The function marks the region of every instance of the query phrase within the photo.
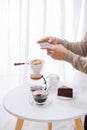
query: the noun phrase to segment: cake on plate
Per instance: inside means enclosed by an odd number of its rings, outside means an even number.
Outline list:
[[[61,96],[71,98],[73,98],[73,88],[68,87],[63,85],[64,86],[61,86],[59,87],[57,92],[57,96]]]

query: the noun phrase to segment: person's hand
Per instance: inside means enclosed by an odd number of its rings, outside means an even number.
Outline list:
[[[47,55],[51,56],[53,59],[60,60],[64,60],[65,56],[68,52],[68,51],[63,45],[60,44],[56,45],[52,45],[49,47],[43,48],[47,50]]]
[[[48,42],[52,44],[58,44],[59,39],[55,37],[49,36],[47,37],[45,37],[37,41],[37,43],[43,43],[41,42],[45,43],[43,42]]]

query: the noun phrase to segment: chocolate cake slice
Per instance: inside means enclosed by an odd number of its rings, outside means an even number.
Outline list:
[[[65,86],[62,86],[58,88],[58,90],[57,95],[60,96],[72,98],[73,96],[73,89],[69,87]]]

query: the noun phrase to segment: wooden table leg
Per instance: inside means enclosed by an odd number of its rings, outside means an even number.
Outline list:
[[[18,117],[16,125],[15,130],[22,130],[23,122],[25,121],[23,119],[19,119]]]
[[[76,129],[79,130],[84,130],[82,123],[82,122],[81,118],[78,118],[73,121],[75,121]]]
[[[52,123],[50,121],[48,124],[48,130],[52,130]]]

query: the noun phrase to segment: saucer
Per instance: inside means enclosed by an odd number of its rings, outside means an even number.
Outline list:
[[[42,103],[38,103],[36,102],[32,99],[30,100],[28,100],[31,105],[38,106],[47,106],[51,104],[52,102],[52,100],[51,99],[47,99],[46,101]]]
[[[47,101],[40,103],[34,101],[36,105],[44,105],[48,103],[48,101]]]

